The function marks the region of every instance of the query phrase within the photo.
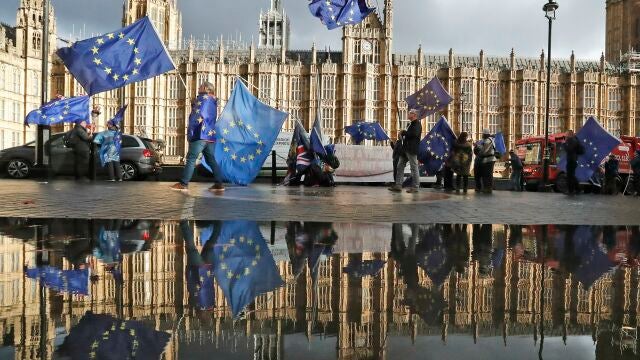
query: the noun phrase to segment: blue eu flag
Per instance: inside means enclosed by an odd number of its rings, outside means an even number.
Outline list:
[[[235,184],[246,185],[252,182],[256,177],[269,154],[286,119],[288,114],[264,104],[251,94],[244,84],[238,79],[230,98],[215,126],[216,138],[215,158],[219,165],[224,178]]]
[[[175,66],[171,58],[148,17],[144,17],[130,25],[119,30],[96,37],[76,42],[70,47],[62,48],[58,50],[57,54],[75,78],[90,95],[122,87],[128,84],[141,81],[175,69]]]
[[[495,134],[495,143],[494,141],[495,146],[495,150],[502,155],[506,154],[507,152],[506,145],[503,133],[499,132]]]
[[[222,226],[219,239],[214,249],[214,275],[217,282],[224,294],[232,311],[234,318],[259,295],[274,290],[284,284],[276,266],[274,259],[260,231],[256,222],[246,221],[225,221]]]
[[[345,132],[351,136],[352,140],[355,144],[359,144],[366,140],[373,140],[382,141],[389,140],[389,138],[378,122],[367,122],[359,121],[354,124],[345,127]]]
[[[426,174],[433,175],[442,168],[443,165],[450,155],[451,149],[456,137],[444,116],[442,116],[438,122],[422,140],[419,147],[419,158],[423,163]]]
[[[580,141],[585,151],[584,154],[578,156],[576,173],[576,177],[579,181],[584,182],[588,181],[593,175],[593,174],[613,149],[621,143],[622,141],[609,133],[591,116],[584,125],[576,134],[577,139]],[[565,153],[561,158],[558,164],[559,169],[566,171],[567,161]]]
[[[311,146],[314,153],[322,157],[328,156],[325,148],[324,147],[324,142],[322,133],[322,129],[320,124],[320,120],[317,116],[311,131],[310,138]]]
[[[578,226],[573,235],[573,255],[580,259],[580,263],[574,271],[572,271],[576,279],[583,285],[585,289],[589,289],[598,279],[615,267],[615,264],[609,260],[606,253],[599,247],[597,230],[593,227],[589,226]]]
[[[387,262],[377,259],[374,260],[367,260],[360,262],[349,262],[347,266],[343,268],[343,273],[345,273],[356,278],[362,278],[368,276],[377,276]]]
[[[209,141],[215,141],[216,139],[215,125],[217,116],[217,99],[209,94],[199,94],[197,97],[192,109],[189,119],[187,134],[188,141],[204,140]]]
[[[76,359],[126,359],[155,360],[160,359],[171,337],[168,332],[157,331],[140,321],[132,320],[121,320],[107,314],[95,314],[88,311],[71,330],[58,350],[64,358]]]
[[[75,294],[88,295],[89,273],[89,269],[71,270],[63,270],[50,266],[43,266],[25,270],[27,278],[39,280],[44,286],[58,292],[62,292]]]
[[[309,9],[313,16],[319,18],[326,27],[330,30],[343,26],[355,24],[359,23],[364,20],[367,16],[375,10],[375,8],[370,8],[367,4],[367,0],[312,0],[309,5]]]
[[[419,111],[419,119],[429,116],[446,107],[453,99],[444,88],[438,78],[435,77],[427,83],[422,89],[407,98],[406,101],[409,110],[415,109]]]
[[[80,121],[84,120],[90,123],[89,96],[80,96],[78,97],[64,98],[52,100],[36,110],[31,111],[25,118],[25,124],[50,125],[60,123],[66,123]]]
[[[213,266],[209,264],[205,264],[201,266],[189,266],[187,274],[187,285],[189,294],[193,304],[195,306],[200,310],[212,310],[215,306],[215,293],[213,279],[214,279],[213,270]]]

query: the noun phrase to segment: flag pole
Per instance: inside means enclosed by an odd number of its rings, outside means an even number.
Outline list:
[[[43,26],[41,59],[41,104],[43,105],[49,101],[49,50],[49,16],[50,0],[43,0]],[[48,180],[50,174],[48,169],[50,160],[45,149],[45,145],[49,139],[50,135],[50,125],[37,125],[36,136],[36,149],[35,158],[36,166],[43,169],[47,174],[43,177]]]
[[[257,90],[258,92],[258,97],[260,94],[260,89],[246,79],[239,75],[236,75],[236,77],[240,79],[244,82],[249,86]],[[273,97],[268,97],[268,99],[272,101],[276,104],[275,108],[279,110],[280,110],[279,108],[277,99],[271,98]]]

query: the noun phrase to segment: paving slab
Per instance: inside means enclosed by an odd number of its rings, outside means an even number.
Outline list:
[[[221,194],[210,193],[206,183],[192,183],[188,192],[179,192],[169,189],[170,182],[139,182],[117,183],[100,182],[84,184],[63,180],[44,183],[28,180],[0,180],[0,217],[73,218],[93,218],[98,219],[121,218],[172,220],[188,219],[205,220],[250,219],[264,221],[279,221],[382,222],[500,224],[578,224],[601,225],[640,225],[640,198],[627,196],[582,195],[570,197],[563,194],[495,191],[492,195],[477,194],[472,191],[466,195],[423,189],[417,194],[391,193],[384,187],[362,186],[339,186],[335,188],[282,187],[258,183],[247,187],[230,186]]]

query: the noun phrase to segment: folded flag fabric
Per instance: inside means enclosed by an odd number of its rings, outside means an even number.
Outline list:
[[[85,120],[90,123],[89,96],[79,96],[77,97],[63,98],[55,99],[45,104],[41,107],[28,113],[25,119],[25,124],[46,125],[51,125],[61,123],[67,123]]]
[[[312,128],[310,138],[311,146],[314,153],[323,158],[327,156],[327,152],[324,146],[324,139],[322,134],[322,130],[319,117],[317,117]]]
[[[505,140],[502,132],[499,132],[495,134],[495,139],[494,144],[495,146],[495,150],[502,155],[505,155],[507,152]]]
[[[312,15],[320,19],[325,26],[330,30],[340,27],[360,23],[376,9],[369,7],[366,0],[312,0],[309,5],[309,9]]]
[[[89,269],[71,270],[63,270],[50,266],[35,267],[37,268],[26,269],[25,273],[28,278],[39,280],[46,287],[61,292],[84,295],[88,295],[89,275]]]
[[[127,27],[99,36],[76,42],[71,46],[59,49],[57,54],[75,78],[90,95],[122,87],[128,84],[141,81],[175,69],[174,63],[148,17],[144,17]]]

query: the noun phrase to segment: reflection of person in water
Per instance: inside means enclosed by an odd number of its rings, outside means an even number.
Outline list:
[[[417,313],[426,323],[431,325],[441,323],[444,306],[445,306],[443,297],[438,288],[434,287],[429,289],[419,285],[417,257],[416,251],[419,229],[417,224],[410,224],[411,234],[407,242],[405,242],[402,224],[393,224],[392,228],[391,251],[391,255],[396,261],[399,267],[400,273],[407,288],[405,294],[404,303],[410,308],[413,313]]]
[[[222,226],[220,221],[202,222],[197,222],[196,225],[201,229],[200,233],[202,246],[202,252],[198,251],[195,242],[193,230],[188,221],[184,220],[180,222],[180,229],[183,236],[187,258],[187,285],[189,294],[190,304],[202,310],[211,310],[215,305],[215,298],[213,292],[213,250],[219,236]]]
[[[331,223],[315,222],[306,222],[303,224],[299,222],[291,222],[287,224],[287,232],[285,237],[288,248],[294,276],[300,275],[304,269],[305,260],[309,259],[312,272],[318,263],[320,255],[330,250],[336,242],[338,237]]]
[[[473,247],[472,258],[476,261],[478,261],[479,269],[480,276],[486,276],[490,275],[492,264],[492,229],[491,225],[485,224],[480,225],[474,224],[473,227]]]
[[[464,273],[465,269],[468,265],[469,253],[469,245],[467,228],[467,224],[457,224],[453,225],[447,225],[444,227],[445,231],[443,234],[447,250],[447,256],[448,260],[453,266],[456,272],[460,274]]]

